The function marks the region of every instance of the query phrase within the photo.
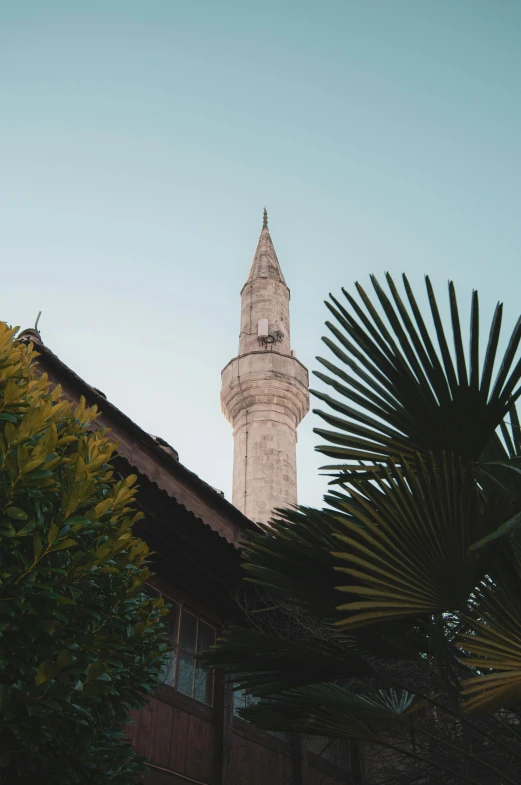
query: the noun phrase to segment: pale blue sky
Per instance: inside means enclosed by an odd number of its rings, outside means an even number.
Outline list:
[[[232,430],[219,412],[220,370],[236,352],[239,323],[239,296],[260,230],[264,203],[268,207],[271,232],[292,297],[292,343],[300,359],[316,369],[327,293],[384,271],[407,272],[417,287],[428,272],[443,297],[448,277],[454,278],[461,299],[478,287],[486,314],[499,298],[505,301],[508,326],[521,310],[520,222],[521,186],[521,3],[516,0],[274,0],[211,2],[200,0],[0,0],[0,319],[30,327],[40,309],[42,338],[60,357],[150,432],[160,434],[179,450],[182,462],[231,497]],[[299,486],[301,502],[319,505],[326,482],[316,474],[322,458],[314,453],[316,417],[309,415],[299,429]]]

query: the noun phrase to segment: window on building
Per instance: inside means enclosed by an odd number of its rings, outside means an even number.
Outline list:
[[[168,600],[172,607],[168,619],[168,635],[170,646],[163,673],[163,682],[172,686],[181,693],[208,705],[213,705],[213,671],[195,657],[215,643],[215,628],[182,605],[174,601]]]

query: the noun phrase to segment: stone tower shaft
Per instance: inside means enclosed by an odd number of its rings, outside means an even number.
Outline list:
[[[290,506],[297,503],[296,456],[297,426],[309,409],[308,372],[291,351],[289,306],[290,294],[280,267],[267,225],[267,215],[265,210],[263,226],[247,280],[241,292],[241,319],[239,353],[222,371],[221,403],[223,412],[234,428],[233,504],[252,520],[265,523],[270,519],[274,508]]]

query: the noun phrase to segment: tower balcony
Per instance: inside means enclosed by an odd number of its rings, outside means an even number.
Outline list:
[[[308,372],[304,365],[294,356],[271,351],[261,350],[236,357],[227,364],[222,372],[221,404],[223,413],[234,428],[238,427],[240,421],[246,412],[258,418],[267,417],[284,422],[296,428],[309,409]]]

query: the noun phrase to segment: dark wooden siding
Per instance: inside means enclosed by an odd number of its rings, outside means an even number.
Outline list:
[[[292,763],[288,744],[286,754],[247,738],[244,734],[233,733],[229,777],[229,782],[225,785],[245,785],[292,785]]]
[[[324,761],[322,764],[318,763],[315,766],[306,768],[304,779],[305,785],[350,785],[352,781],[348,773],[340,770]]]
[[[149,705],[131,715],[135,721],[126,725],[126,734],[139,754],[149,758],[151,767],[145,779],[146,785],[175,785],[188,783],[206,785],[213,785],[216,781],[215,756],[216,730],[219,726],[208,707],[200,707],[192,701],[194,711],[208,714],[207,718],[191,713],[183,708],[154,698]],[[226,778],[222,785],[295,785],[295,774],[290,744],[263,732],[234,717],[234,729],[232,734]],[[327,761],[308,755],[302,766],[302,785],[351,785],[350,775]],[[182,704],[187,699],[177,696]]]
[[[127,733],[137,753],[149,758],[152,763],[159,767],[209,785],[213,784],[213,759],[215,732],[214,723],[201,718],[153,697],[151,702],[140,711],[133,714],[134,722],[127,725]]]

